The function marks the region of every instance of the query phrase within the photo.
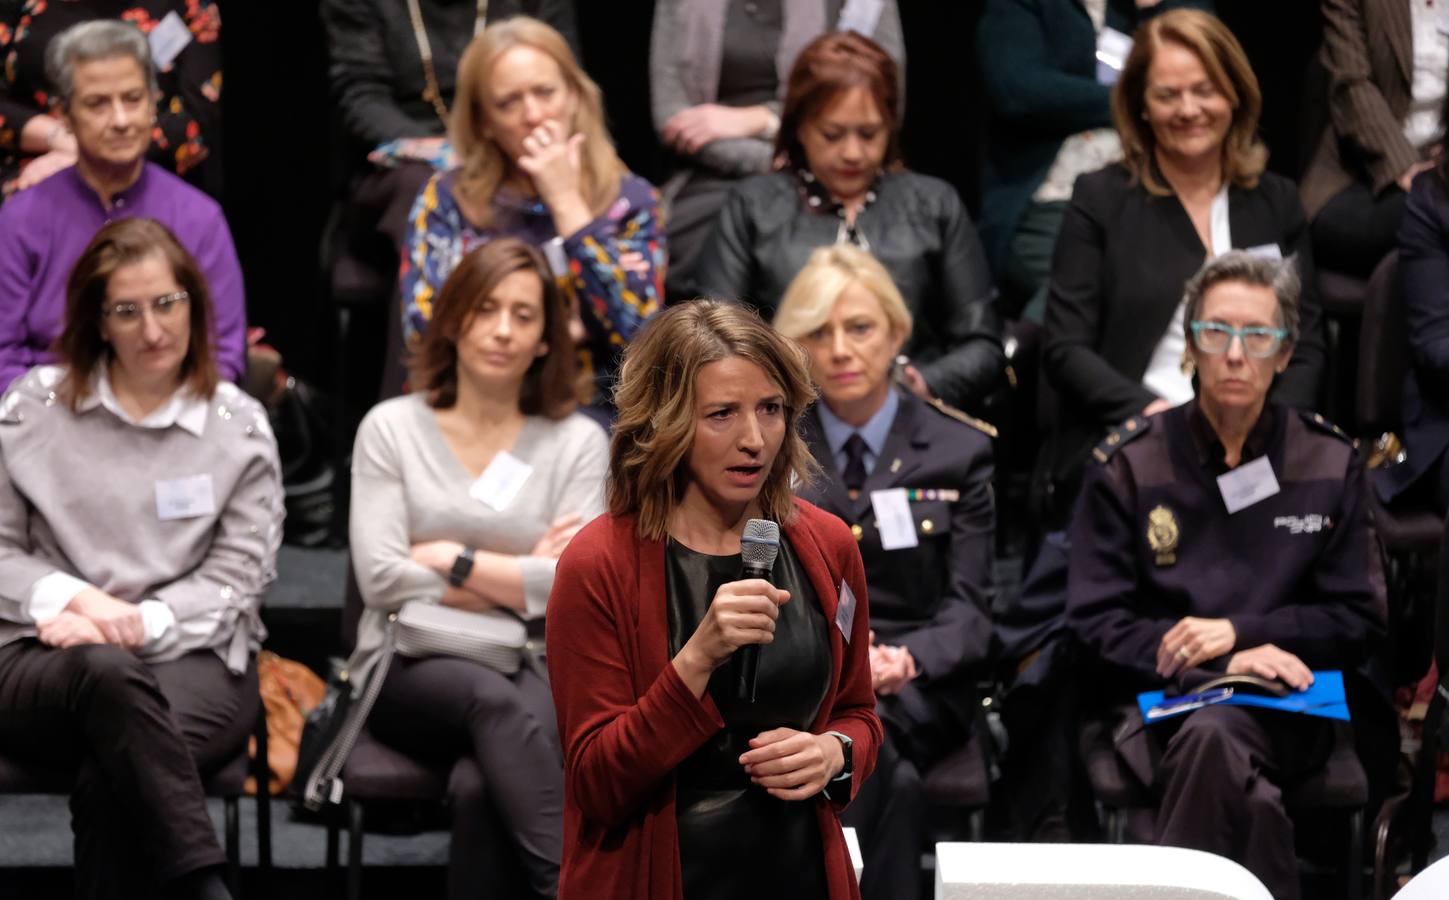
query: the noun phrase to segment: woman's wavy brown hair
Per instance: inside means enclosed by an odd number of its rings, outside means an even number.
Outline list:
[[[1137,29],[1130,53],[1111,95],[1112,118],[1120,137],[1124,155],[1123,166],[1152,194],[1169,197],[1173,192],[1155,172],[1155,140],[1150,123],[1145,120],[1147,73],[1156,52],[1164,43],[1174,43],[1196,54],[1217,90],[1227,98],[1232,108],[1232,120],[1222,148],[1222,170],[1225,181],[1246,189],[1254,188],[1267,163],[1268,151],[1256,133],[1262,105],[1261,89],[1243,48],[1225,24],[1210,13],[1189,9],[1175,9],[1156,16]]]
[[[805,46],[796,59],[787,82],[776,141],[776,157],[785,159],[790,167],[797,170],[808,169],[808,162],[799,137],[800,130],[841,94],[855,87],[865,88],[875,102],[890,136],[882,166],[890,169],[899,162],[899,130],[901,119],[900,83],[897,64],[886,51],[872,40],[852,31],[826,33]]]
[[[550,275],[546,262],[535,248],[516,238],[499,238],[466,254],[440,289],[428,329],[409,358],[409,374],[414,389],[426,392],[427,402],[435,408],[449,408],[458,400],[457,341],[467,330],[481,305],[507,276],[520,271],[533,272],[542,283],[544,320],[542,340],[547,343],[548,352],[534,360],[525,374],[519,397],[519,410],[526,415],[542,415],[552,419],[563,418],[576,408],[577,359],[569,333],[570,306]]]
[[[610,476],[607,488],[608,510],[615,516],[638,515],[638,536],[651,541],[666,537],[669,518],[681,499],[688,480],[684,463],[698,426],[697,384],[700,371],[710,363],[735,356],[756,363],[781,390],[787,426],[784,442],[758,496],[764,516],[784,525],[794,517],[792,481],[813,478],[819,469],[797,429],[801,415],[816,396],[804,351],[763,322],[755,312],[738,304],[714,300],[697,300],[669,308],[651,320],[626,349],[615,394],[618,416],[610,444]]]
[[[601,215],[617,197],[626,168],[618,156],[606,127],[601,90],[578,64],[565,39],[551,26],[527,16],[514,16],[489,25],[469,43],[459,63],[453,108],[450,114],[449,138],[462,163],[455,180],[458,193],[480,210],[485,220],[474,224],[485,227],[491,224],[491,203],[498,188],[512,172],[514,164],[485,133],[487,124],[485,105],[487,83],[495,63],[506,52],[520,46],[528,46],[552,58],[560,68],[564,81],[578,99],[574,122],[564,124],[586,137],[581,147],[582,195],[595,216]]]
[[[67,284],[65,326],[51,349],[68,371],[60,391],[73,412],[89,394],[90,380],[98,368],[108,364],[113,355],[110,344],[101,337],[101,323],[110,279],[118,269],[140,262],[153,255],[160,255],[169,265],[177,285],[188,294],[189,347],[180,367],[180,383],[188,385],[195,396],[209,400],[220,379],[215,363],[211,329],[213,310],[209,290],[197,262],[165,225],[146,217],[115,220],[100,229],[72,268]],[[151,298],[133,298],[144,303]]]

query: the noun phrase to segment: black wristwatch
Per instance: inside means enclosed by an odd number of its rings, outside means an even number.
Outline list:
[[[475,548],[465,546],[458,554],[453,564],[448,577],[449,584],[454,587],[461,587],[465,584],[473,569],[475,558]]]
[[[836,738],[842,743],[843,759],[843,767],[839,775],[832,779],[831,783],[851,780],[853,773],[853,741],[849,736],[837,731],[829,731],[825,733]]]

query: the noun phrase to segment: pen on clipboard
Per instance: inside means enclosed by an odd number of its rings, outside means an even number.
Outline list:
[[[1229,686],[1200,693],[1186,695],[1168,700],[1148,708],[1145,715],[1147,722],[1187,712],[1225,701],[1233,696],[1235,690]]]

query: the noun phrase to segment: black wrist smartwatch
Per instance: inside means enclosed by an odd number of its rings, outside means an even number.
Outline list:
[[[459,553],[454,562],[448,577],[449,584],[454,587],[461,587],[465,584],[473,569],[476,549],[465,546]]]
[[[843,759],[843,767],[839,775],[832,779],[831,783],[851,780],[853,773],[853,741],[849,736],[837,731],[828,731],[827,734],[839,740],[842,745]]]

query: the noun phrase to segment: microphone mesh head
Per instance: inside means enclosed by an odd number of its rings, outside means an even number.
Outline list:
[[[752,519],[747,522],[741,540],[743,566],[767,570],[772,569],[779,550],[779,527],[777,523],[762,519]]]

